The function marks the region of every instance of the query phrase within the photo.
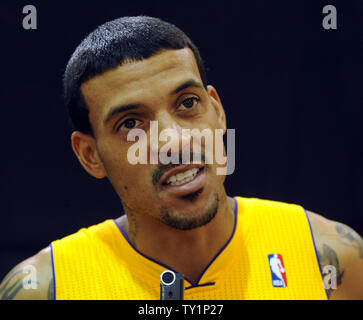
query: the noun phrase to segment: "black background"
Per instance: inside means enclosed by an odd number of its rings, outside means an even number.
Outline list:
[[[190,36],[199,48],[207,66],[209,83],[217,88],[226,111],[228,127],[236,129],[236,171],[226,179],[227,194],[269,199],[297,203],[328,218],[345,223],[363,235],[363,165],[362,92],[363,2],[359,0],[339,1],[223,1],[213,2],[191,1],[30,1],[7,1],[0,3],[1,39],[1,126],[0,279],[4,276],[13,266],[46,246],[52,241],[109,218],[116,218],[122,213],[120,201],[107,180],[95,180],[84,171],[72,151],[70,141],[71,130],[62,99],[61,78],[69,57],[83,38],[100,24],[117,17],[143,14],[159,17],[177,25]],[[322,27],[323,7],[329,4],[336,5],[338,30],[326,30]],[[31,4],[37,8],[38,24],[36,30],[23,30],[23,6]]]

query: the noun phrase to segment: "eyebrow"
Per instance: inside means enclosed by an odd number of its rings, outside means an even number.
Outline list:
[[[114,107],[110,109],[105,118],[103,122],[105,126],[108,124],[113,117],[123,112],[139,108],[142,106],[139,104],[129,104],[127,105],[123,105]],[[183,83],[173,90],[170,94],[173,95],[187,88],[193,87],[198,88],[203,88],[203,85],[199,82],[193,79],[189,79]]]
[[[126,111],[136,109],[140,107],[140,105],[138,104],[131,104],[129,105],[123,105],[111,108],[108,113],[103,122],[105,126],[106,125],[107,125],[113,117],[117,115]]]
[[[199,82],[193,79],[190,79],[180,85],[175,89],[171,92],[171,94],[175,94],[185,89],[190,87],[203,88],[203,85]]]

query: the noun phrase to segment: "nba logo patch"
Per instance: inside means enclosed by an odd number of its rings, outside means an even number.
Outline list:
[[[272,279],[272,285],[275,287],[286,287],[287,285],[286,274],[285,267],[283,262],[282,255],[278,254],[269,254],[268,257],[269,263]]]

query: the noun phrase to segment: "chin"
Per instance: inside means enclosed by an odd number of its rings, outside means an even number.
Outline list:
[[[198,192],[200,193],[191,194],[181,199],[176,200],[180,206],[162,206],[160,213],[160,221],[165,224],[175,229],[182,230],[191,230],[206,225],[214,219],[218,211],[219,201],[218,192],[212,193],[210,197],[202,197],[204,189]]]

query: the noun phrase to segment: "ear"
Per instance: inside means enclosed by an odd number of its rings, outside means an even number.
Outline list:
[[[91,175],[96,178],[101,179],[106,176],[106,171],[97,150],[95,140],[92,136],[85,134],[79,131],[74,131],[71,136],[71,140],[72,148],[83,168]]]
[[[207,92],[211,101],[212,104],[215,109],[217,116],[219,126],[223,129],[223,134],[225,134],[226,130],[226,119],[224,109],[218,94],[216,90],[213,86],[209,85],[207,87]]]

